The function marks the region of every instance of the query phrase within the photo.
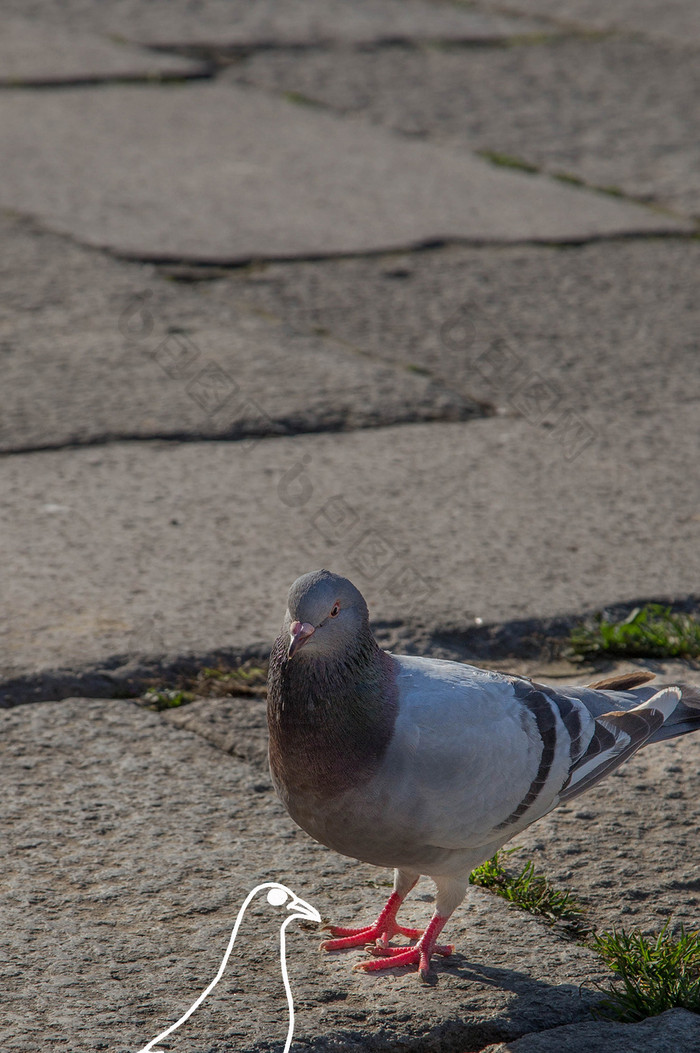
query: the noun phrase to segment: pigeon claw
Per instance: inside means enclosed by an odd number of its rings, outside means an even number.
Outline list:
[[[352,971],[362,971],[371,972],[389,968],[397,968],[407,966],[417,966],[421,980],[427,981],[431,973],[430,964],[430,958],[432,954],[437,954],[447,957],[454,953],[454,945],[436,945],[430,951],[419,944],[408,948],[398,947],[382,949],[376,945],[366,948],[375,958],[355,964]]]
[[[349,947],[364,946],[373,944],[379,947],[387,947],[391,938],[395,935],[402,935],[410,939],[417,939],[423,935],[423,930],[401,926],[395,923],[376,924],[362,928],[349,928],[329,925],[324,927],[334,939],[324,940],[318,949],[330,951],[345,949]]]
[[[325,940],[320,944],[319,950],[333,951],[360,946],[372,946],[374,941],[376,945],[386,947],[388,942],[387,933],[379,931],[375,925],[364,929],[331,928],[331,934],[344,933],[340,938]]]
[[[370,960],[358,963],[353,967],[353,971],[359,971],[372,972],[388,968],[398,968],[404,966],[418,966],[419,973],[427,975],[430,969],[429,959],[424,950],[418,946],[407,948],[387,948],[387,952],[381,957],[376,957]]]

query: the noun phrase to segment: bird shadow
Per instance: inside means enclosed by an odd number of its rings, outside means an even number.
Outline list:
[[[432,963],[432,970],[438,979],[441,974],[455,976],[473,983],[509,991],[517,995],[528,994],[534,989],[563,991],[567,990],[582,995],[585,991],[593,996],[594,992],[587,989],[584,984],[554,984],[536,979],[532,975],[509,968],[503,968],[470,961],[462,954],[456,953],[451,957]]]
[[[430,974],[424,983],[429,986],[438,986],[442,978],[454,977],[465,982],[509,992],[516,996],[516,1000],[510,1003],[514,1015],[519,1015],[519,1006],[521,1002],[543,1005],[550,1004],[554,1000],[562,1005],[574,998],[582,1013],[586,1014],[592,1005],[602,997],[592,981],[579,984],[567,983],[553,983],[537,979],[533,975],[508,968],[487,965],[469,960],[463,953],[456,952],[449,956],[435,956],[431,961]],[[374,971],[369,974],[374,979],[384,981],[417,973],[414,966],[403,966]],[[359,948],[347,948],[327,953],[333,956],[344,957]],[[412,940],[406,947],[415,945]]]
[[[487,965],[471,961],[462,954],[456,954],[451,958],[440,962],[436,971],[436,983],[439,975],[457,977],[467,988],[463,1009],[468,1011],[472,1000],[469,996],[468,985],[474,985],[474,1001],[478,1001],[478,988],[488,987],[508,994],[501,1009],[488,1021],[491,1034],[498,1037],[488,1037],[488,1042],[510,1041],[532,1031],[541,1031],[591,1018],[591,1011],[603,998],[601,990],[597,988],[593,979],[586,979],[578,983],[539,979],[531,974],[508,968]],[[482,1043],[483,1035],[468,1036]]]
[[[591,1010],[603,997],[588,978],[581,984],[540,979],[525,971],[475,962],[458,951],[449,957],[436,956],[432,961],[427,985],[442,987],[443,993],[421,1003],[428,1022],[448,1031],[450,1048],[481,1049],[492,1044],[512,1041],[527,1034],[591,1019]],[[405,976],[413,983],[417,983],[415,967],[399,967],[369,973],[367,977],[382,1001],[387,996],[395,1003],[398,993],[393,981]],[[330,953],[344,958],[350,949]]]

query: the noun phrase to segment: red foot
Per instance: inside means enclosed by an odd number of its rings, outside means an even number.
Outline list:
[[[421,979],[427,980],[430,970],[430,959],[433,953],[448,956],[454,952],[454,945],[436,945],[435,940],[448,919],[439,915],[434,915],[418,944],[408,948],[388,948],[382,949],[378,947],[370,948],[372,954],[383,955],[372,960],[359,963],[352,968],[356,970],[371,971],[413,965],[417,965]]]
[[[320,949],[332,951],[374,943],[378,949],[388,949],[388,943],[393,936],[399,934],[415,940],[423,934],[423,930],[401,926],[394,920],[402,900],[398,893],[394,892],[374,924],[363,928],[349,928],[337,926],[327,926],[328,930],[332,936],[341,938],[327,940],[321,943]]]
[[[366,948],[368,952],[380,958],[395,957],[409,950],[419,949],[417,944],[416,947],[389,947],[383,948],[374,944]],[[436,944],[431,951],[432,954],[438,954],[442,956],[451,956],[454,952],[455,948],[453,944],[441,945]]]
[[[331,951],[370,944],[374,944],[378,950],[388,949],[389,940],[396,934],[403,935],[410,939],[416,939],[423,934],[423,930],[400,926],[395,923],[391,926],[378,922],[373,925],[365,928],[359,929],[329,926],[328,930],[333,937],[338,936],[342,938],[326,940],[321,943],[320,949]]]

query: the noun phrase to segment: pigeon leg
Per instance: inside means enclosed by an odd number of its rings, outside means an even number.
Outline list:
[[[466,891],[467,880],[446,876],[437,876],[433,878],[437,891],[435,911],[425,931],[416,945],[404,948],[387,948],[383,951],[377,947],[371,948],[372,953],[383,956],[359,963],[354,968],[358,970],[373,971],[404,966],[417,966],[421,981],[428,981],[430,970],[430,959],[433,954],[448,956],[454,952],[454,945],[437,945],[437,937],[456,908],[463,899]]]
[[[372,948],[372,953],[383,955],[374,959],[356,964],[353,970],[373,971],[410,965],[417,965],[420,977],[424,981],[428,979],[430,968],[430,960],[433,953],[448,956],[454,952],[454,945],[440,945],[436,943],[437,937],[449,918],[436,913],[431,920],[417,944],[407,948],[387,948],[383,951],[378,948]]]
[[[355,946],[362,946],[374,942],[378,948],[386,948],[392,937],[399,934],[415,940],[422,935],[423,930],[401,926],[396,922],[396,916],[403,901],[419,879],[415,874],[397,870],[395,874],[394,889],[387,903],[374,924],[358,928],[349,928],[337,926],[327,926],[331,936],[339,938],[324,941],[319,949],[333,951]]]
[[[320,949],[332,951],[355,946],[363,946],[374,941],[381,947],[387,947],[389,941],[395,934],[400,934],[410,938],[416,938],[422,934],[423,930],[409,928],[399,925],[396,921],[396,915],[403,899],[397,892],[393,892],[386,905],[373,925],[361,928],[349,928],[337,926],[327,926],[331,936],[340,938],[326,940],[320,945]]]

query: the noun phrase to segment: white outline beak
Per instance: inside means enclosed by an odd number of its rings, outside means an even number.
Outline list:
[[[296,915],[318,923],[322,920],[318,911],[306,901],[296,896],[293,899],[288,905],[286,910],[294,911]]]

